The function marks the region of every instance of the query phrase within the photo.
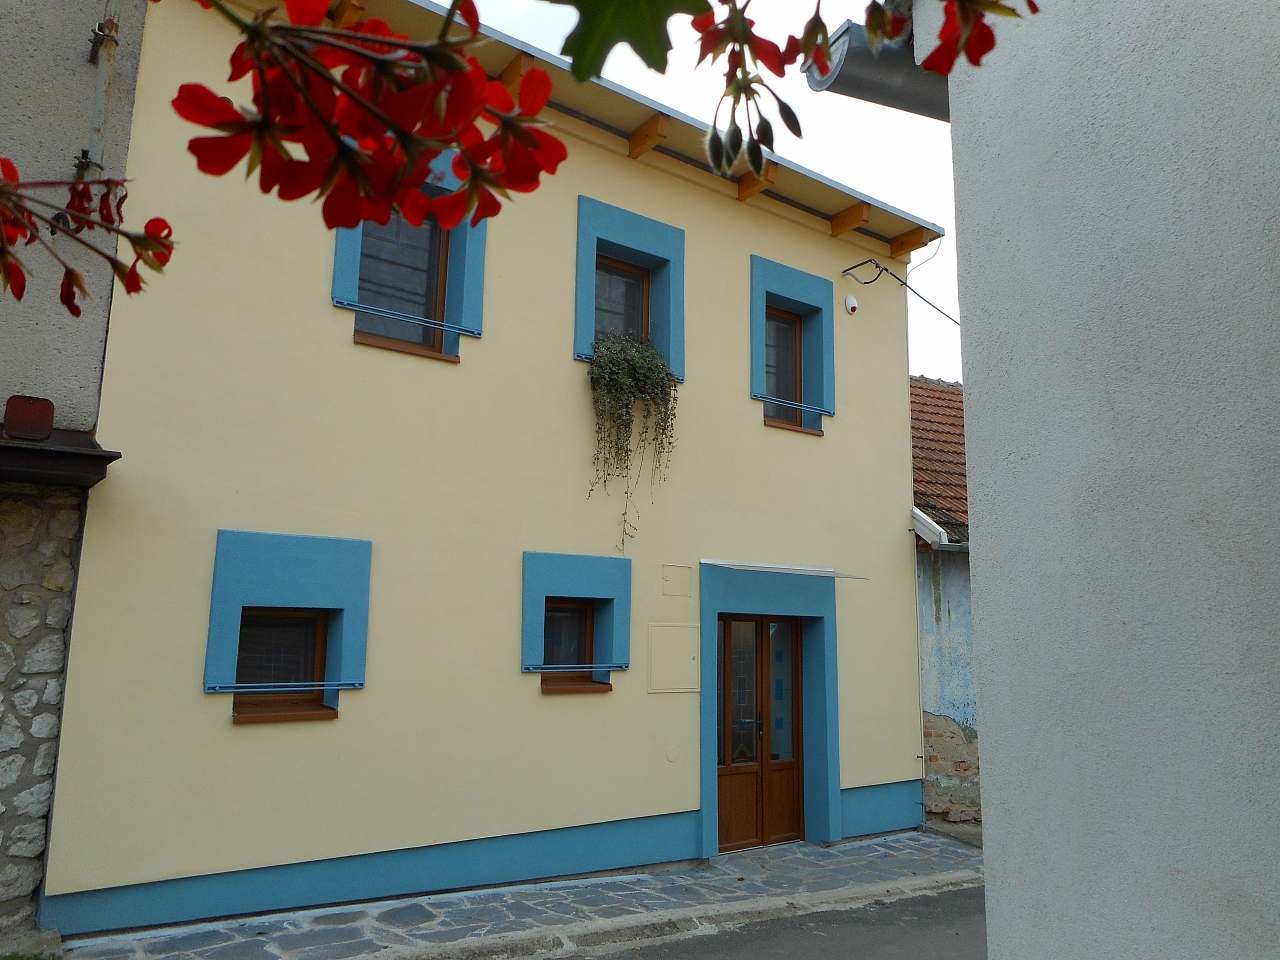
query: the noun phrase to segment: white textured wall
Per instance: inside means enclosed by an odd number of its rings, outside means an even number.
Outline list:
[[[0,153],[14,159],[24,179],[73,179],[76,157],[87,146],[94,126],[97,67],[88,63],[89,38],[105,7],[103,0],[0,0],[0,91],[4,91]],[[84,273],[92,297],[82,302],[82,317],[71,317],[57,299],[63,270],[47,254],[34,246],[19,252],[34,274],[22,302],[0,294],[0,405],[10,394],[25,393],[49,398],[56,404],[56,427],[87,430],[96,424],[107,316],[113,280],[107,264],[64,239],[54,241],[60,253]],[[105,150],[106,176],[123,177],[145,0],[112,0],[122,27],[107,107]],[[127,223],[136,229],[150,216],[163,211],[144,211],[126,204]],[[109,246],[100,232],[83,235],[98,246]],[[63,204],[67,195],[50,191],[40,196]]]
[[[997,23],[1000,45],[980,71],[959,67],[952,91],[971,518],[973,603],[981,734],[991,960],[1276,958],[1280,951],[1280,378],[1280,3],[1226,3],[1207,9],[1188,2],[1076,5],[1057,2],[1024,24]]]

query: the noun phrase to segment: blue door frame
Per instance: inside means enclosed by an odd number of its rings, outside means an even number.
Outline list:
[[[801,618],[802,625],[802,700],[805,837],[809,842],[831,842],[841,838],[842,816],[840,788],[837,692],[835,578],[801,574],[741,570],[704,563],[700,565],[700,778],[701,856],[709,858],[719,854],[716,691],[718,660],[718,621],[721,614],[769,615]]]

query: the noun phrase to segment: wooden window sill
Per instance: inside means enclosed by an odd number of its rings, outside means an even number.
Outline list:
[[[765,426],[776,428],[818,437],[824,436],[824,431],[820,429],[809,428],[791,422],[765,417],[763,421]]]
[[[370,346],[456,364],[460,363],[460,358],[455,355],[449,355],[425,346],[395,339],[367,333],[356,330],[353,334],[353,343]]]
[[[581,682],[561,682],[543,683],[541,689],[542,693],[550,695],[571,694],[590,694],[607,693],[612,691],[612,684],[608,682],[585,681]]]
[[[278,704],[246,705],[241,703],[233,706],[232,721],[234,725],[265,723],[328,720],[338,719],[338,709],[321,704],[302,704],[288,705]]]

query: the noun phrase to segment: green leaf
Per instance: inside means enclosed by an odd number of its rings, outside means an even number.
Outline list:
[[[669,53],[672,47],[667,27],[669,19],[676,14],[682,13],[696,16],[710,11],[709,0],[550,0],[550,2],[575,8],[579,15],[578,23],[566,39],[561,53],[572,60],[572,72],[578,80],[583,81],[600,74],[605,60],[618,43],[628,43],[649,68],[665,73]]]

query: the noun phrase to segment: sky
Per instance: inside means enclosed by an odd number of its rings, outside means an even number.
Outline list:
[[[803,77],[797,74],[770,83],[798,113],[805,136],[798,141],[773,117],[777,153],[858,190],[946,228],[946,236],[913,255],[910,285],[960,321],[957,294],[950,129],[948,124],[834,94],[812,92]],[[687,16],[676,16],[669,25],[674,47],[665,76],[648,69],[628,47],[615,48],[603,72],[607,78],[689,115],[710,122],[723,82],[722,68],[705,65],[696,69],[697,39]],[[544,50],[558,53],[578,14],[571,8],[536,0],[478,0],[484,23]],[[961,380],[959,327],[909,293],[909,372],[952,381]],[[789,0],[756,0],[751,9],[758,33],[782,43],[789,33],[799,33],[810,12],[809,4]],[[849,17],[859,18],[866,5],[860,0],[828,0],[822,11],[831,31]],[[878,283],[893,283],[886,275]]]

